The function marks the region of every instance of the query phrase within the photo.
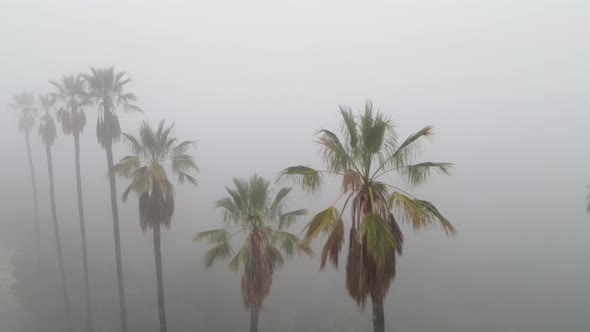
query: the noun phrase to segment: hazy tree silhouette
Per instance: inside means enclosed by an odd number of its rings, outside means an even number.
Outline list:
[[[231,259],[228,266],[236,272],[243,265],[244,273],[242,277],[242,295],[245,307],[250,310],[250,332],[258,332],[258,316],[264,300],[269,294],[272,281],[273,273],[284,264],[284,255],[290,257],[296,252],[303,249],[300,239],[296,236],[283,230],[296,221],[297,217],[306,214],[306,210],[302,209],[286,212],[286,200],[292,188],[281,188],[273,198],[270,188],[270,182],[254,174],[249,181],[241,179],[233,179],[235,189],[226,188],[229,196],[217,201],[215,206],[222,210],[223,219],[227,226],[220,229],[201,232],[196,234],[195,241],[206,239],[215,246],[204,254],[203,261],[207,267],[213,266],[217,261]],[[237,253],[233,252],[230,242],[234,235],[241,234],[245,236],[245,242]],[[304,251],[310,253],[309,249]]]
[[[51,210],[56,242],[60,275],[62,286],[65,313],[66,317],[66,331],[72,332],[71,317],[67,285],[59,228],[59,224],[56,211],[54,177],[52,155],[51,148],[55,141],[56,137],[56,129],[54,120],[49,111],[54,101],[48,96],[40,96],[40,102],[46,113],[40,118],[39,132],[46,150],[47,161],[49,182],[50,200]]]
[[[86,319],[86,326],[88,331],[92,331],[92,323],[91,300],[89,285],[89,279],[85,222],[80,163],[80,137],[86,124],[86,116],[84,112],[83,106],[89,103],[88,94],[85,90],[85,83],[81,75],[63,76],[59,82],[53,81],[49,82],[56,88],[56,92],[52,93],[51,97],[57,100],[61,103],[61,107],[57,112],[57,119],[61,123],[64,134],[73,136],[74,140],[74,146],[78,207],[81,236],[85,299]]]
[[[340,107],[342,121],[340,138],[332,131],[324,129],[318,131],[318,140],[326,169],[320,170],[305,166],[295,166],[284,169],[281,176],[293,180],[308,190],[318,190],[324,176],[333,175],[342,178],[341,193],[332,206],[314,216],[305,228],[304,244],[307,245],[320,234],[327,234],[327,239],[323,247],[321,257],[321,266],[323,270],[328,259],[336,268],[345,237],[345,227],[342,216],[346,209],[352,214],[349,235],[349,250],[346,270],[347,290],[360,307],[364,308],[367,298],[371,298],[373,310],[373,324],[375,332],[385,331],[383,302],[396,270],[396,253],[402,254],[403,236],[396,219],[410,222],[416,230],[438,223],[448,235],[455,231],[449,220],[445,219],[432,203],[417,198],[393,183],[395,173],[412,186],[418,185],[426,181],[433,170],[448,175],[453,164],[441,162],[427,162],[413,163],[420,153],[420,142],[433,136],[433,127],[427,126],[400,142],[392,120],[374,108],[368,101],[363,112],[356,117],[348,107]]]
[[[91,73],[83,75],[88,84],[90,100],[96,104],[98,108],[98,114],[96,131],[99,144],[105,149],[106,153],[108,171],[114,166],[113,158],[112,145],[119,141],[121,133],[117,112],[119,107],[125,110],[142,111],[139,107],[133,104],[137,99],[136,95],[125,92],[125,86],[132,80],[126,77],[126,72],[115,72],[113,67],[101,69],[91,68]],[[127,332],[127,318],[124,283],[122,267],[118,209],[115,174],[109,171],[110,197],[113,221],[116,263],[121,317],[121,332]]]
[[[39,269],[40,259],[40,235],[38,211],[38,196],[36,179],[30,144],[30,132],[34,125],[37,111],[35,107],[35,97],[30,93],[25,92],[12,95],[13,102],[7,105],[12,109],[19,113],[19,123],[18,121],[19,130],[25,134],[26,146],[33,191],[33,204],[35,228],[35,234],[36,258],[38,273],[40,273]]]
[[[190,174],[199,171],[192,155],[187,154],[194,142],[190,141],[179,142],[172,132],[173,126],[166,126],[162,120],[155,131],[146,121],[141,124],[138,137],[125,134],[126,139],[130,144],[132,154],[123,158],[118,164],[113,167],[112,172],[131,179],[131,183],[122,194],[123,201],[127,200],[129,194],[134,191],[139,197],[139,204],[140,226],[144,232],[149,228],[153,230],[153,240],[157,280],[157,288],[160,328],[161,332],[167,331],[164,300],[163,277],[160,242],[160,235],[161,225],[169,228],[174,211],[174,187],[168,178],[167,169],[177,176],[179,184],[187,182],[197,186],[197,180]]]

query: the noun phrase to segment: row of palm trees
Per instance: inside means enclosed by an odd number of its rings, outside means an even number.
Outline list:
[[[350,108],[342,106],[339,111],[342,118],[341,135],[326,129],[318,130],[317,141],[321,150],[324,168],[316,168],[300,165],[288,167],[281,171],[277,181],[288,181],[309,192],[317,192],[326,177],[335,176],[342,180],[341,192],[332,205],[313,216],[304,229],[303,239],[286,231],[296,220],[308,212],[304,209],[288,210],[287,201],[292,187],[273,188],[270,181],[254,174],[249,180],[233,179],[234,188],[225,187],[229,196],[216,201],[216,207],[222,211],[223,228],[201,232],[195,235],[195,241],[206,240],[213,246],[203,256],[203,263],[209,268],[221,260],[229,260],[229,267],[235,271],[243,269],[241,285],[244,305],[250,312],[250,331],[257,331],[259,312],[269,293],[274,273],[294,254],[312,254],[311,246],[314,239],[324,234],[325,241],[321,249],[321,270],[329,262],[337,269],[342,248],[347,243],[346,288],[361,309],[370,298],[372,304],[374,332],[385,331],[383,300],[396,273],[396,256],[402,253],[403,235],[397,221],[407,221],[417,230],[437,223],[449,235],[454,233],[454,228],[432,203],[415,197],[397,183],[402,182],[415,186],[425,182],[433,171],[449,175],[453,165],[445,162],[416,162],[422,142],[433,137],[433,128],[428,126],[400,141],[391,118],[378,111],[368,102],[359,114],[354,114]],[[40,120],[39,131],[46,149],[53,223],[55,231],[66,318],[66,332],[72,330],[55,199],[51,147],[56,138],[56,127],[50,109],[55,108],[64,133],[74,137],[78,206],[82,246],[87,330],[92,331],[93,325],[91,312],[83,198],[80,169],[79,140],[86,123],[86,109],[91,106],[97,107],[97,138],[107,155],[121,317],[121,331],[127,332],[127,325],[120,242],[116,175],[128,178],[131,182],[121,196],[124,202],[132,192],[138,196],[140,225],[143,231],[152,230],[156,271],[160,332],[167,331],[165,310],[160,240],[161,227],[170,227],[174,209],[174,186],[169,177],[170,171],[179,184],[188,183],[197,186],[195,175],[199,168],[190,152],[194,141],[180,141],[174,136],[173,126],[161,121],[155,128],[145,121],[141,124],[137,135],[121,133],[117,113],[118,108],[142,112],[134,103],[138,98],[125,89],[130,80],[124,72],[117,72],[112,68],[91,69],[90,73],[63,77],[59,82],[51,81],[55,91],[38,99],[45,112]],[[30,134],[35,122],[35,99],[30,93],[14,95],[12,107],[20,112],[19,127],[25,134],[33,187],[37,248],[39,256],[39,221],[37,207],[37,188],[30,148]],[[131,153],[114,165],[112,147],[123,134]],[[232,248],[235,235],[245,240],[238,251]],[[344,223],[344,212],[350,213],[350,223]],[[344,237],[348,228],[348,242]]]

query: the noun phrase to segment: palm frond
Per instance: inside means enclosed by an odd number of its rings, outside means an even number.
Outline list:
[[[399,192],[393,192],[389,199],[389,205],[399,213],[404,221],[411,223],[414,229],[418,230],[438,222],[445,232],[449,235],[453,234],[455,230],[451,223],[445,218],[442,215],[433,204],[427,201],[416,199]]]
[[[322,181],[322,177],[320,172],[310,167],[304,166],[298,165],[300,166],[293,166],[283,169],[280,173],[279,177],[277,181],[284,179],[288,179],[292,183],[301,187],[302,189],[313,192],[317,192],[320,188]]]
[[[314,216],[310,222],[305,226],[304,231],[306,232],[304,238],[304,245],[309,246],[311,242],[319,235],[323,233],[327,234],[331,234],[338,226],[342,222],[341,217],[338,211],[334,206],[320,212]]]
[[[203,261],[206,267],[209,268],[213,267],[217,261],[224,260],[230,258],[232,254],[231,246],[227,243],[220,243],[209,250],[205,253],[203,257]]]
[[[435,170],[442,174],[446,175],[450,175],[453,167],[453,163],[443,162],[423,162],[418,164],[408,165],[404,166],[398,169],[399,173],[403,176],[405,176],[408,183],[414,186],[418,185],[426,181],[429,177],[431,173],[431,170]]]
[[[229,262],[229,266],[232,271],[237,272],[240,266],[240,265],[245,266],[249,265],[251,260],[251,256],[250,249],[248,245],[248,241],[244,245],[238,252],[233,259]]]
[[[348,169],[352,161],[346,149],[342,144],[336,134],[326,129],[321,129],[318,133],[320,136],[317,143],[321,145],[321,148],[323,160],[329,171],[336,173],[338,173]]]
[[[289,227],[296,221],[297,217],[305,215],[308,213],[307,209],[299,209],[293,211],[287,212],[280,215],[279,216],[279,220],[278,229],[281,230]]]
[[[206,239],[212,244],[220,244],[225,243],[229,241],[229,234],[227,230],[225,229],[217,229],[213,230],[203,231],[198,233],[194,236],[193,241],[200,241]]]
[[[335,268],[338,268],[339,253],[340,253],[342,246],[344,242],[344,225],[343,221],[340,217],[333,226],[325,243],[322,249],[320,269],[324,271],[327,260],[329,260]]]
[[[354,116],[350,107],[345,106],[341,105],[339,108],[343,119],[342,124],[342,131],[344,135],[348,138],[348,143],[353,150],[357,147],[359,138],[358,136],[357,125]]]
[[[378,265],[384,264],[385,260],[389,253],[394,252],[398,247],[390,225],[377,213],[371,212],[365,215],[358,232],[359,241],[361,241],[367,250],[367,252]]]

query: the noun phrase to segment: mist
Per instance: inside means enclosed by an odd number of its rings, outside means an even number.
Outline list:
[[[323,166],[316,131],[324,128],[340,133],[339,105],[349,105],[357,115],[371,99],[375,108],[393,120],[402,139],[428,125],[434,126],[434,139],[425,143],[419,161],[447,161],[455,164],[451,177],[435,173],[422,185],[402,187],[433,203],[455,227],[456,235],[448,237],[438,226],[415,232],[408,222],[399,222],[405,238],[402,256],[397,256],[397,273],[384,300],[386,331],[406,332],[417,331],[590,331],[590,264],[590,215],[586,213],[590,181],[590,110],[590,49],[588,45],[590,3],[583,1],[341,1],[323,0],[150,2],[140,1],[45,1],[5,0],[0,5],[0,105],[10,104],[12,94],[26,91],[39,95],[56,90],[47,81],[112,66],[132,79],[125,89],[136,94],[143,113],[118,111],[121,132],[137,135],[141,122],[173,124],[175,138],[197,141],[191,152],[198,166],[198,186],[174,184],[175,210],[170,229],[162,228],[161,251],[168,331],[235,331],[248,329],[250,317],[241,297],[242,271],[233,272],[224,261],[206,269],[202,256],[212,245],[192,240],[197,232],[222,227],[222,214],[213,203],[226,196],[234,178],[248,178],[255,173],[271,181],[273,188],[281,170],[292,165]],[[41,242],[40,274],[36,274],[33,196],[24,135],[18,129],[19,114],[3,106],[0,203],[0,331],[64,331],[64,317],[54,229],[51,216],[47,159],[36,121],[31,131],[31,153],[37,180]],[[373,327],[370,301],[362,311],[346,291],[346,251],[341,254],[339,268],[319,269],[323,237],[313,242],[314,256],[296,255],[273,275],[272,286],[259,314],[259,331],[369,331]],[[105,153],[96,138],[97,104],[85,105],[86,126],[80,137],[80,157],[94,331],[121,331],[108,169]],[[137,195],[120,199],[131,180],[117,176],[117,194],[128,331],[160,332],[152,233],[141,229]],[[52,147],[56,205],[74,331],[85,331],[85,307],[73,140],[56,121],[57,139]],[[290,208],[310,211],[288,229],[299,236],[312,217],[332,204],[339,195],[341,180],[333,176],[313,195],[295,186],[287,203]],[[112,146],[115,163],[132,152],[124,139]]]

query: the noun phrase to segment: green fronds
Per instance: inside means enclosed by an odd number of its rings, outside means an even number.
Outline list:
[[[305,209],[300,209],[296,210],[280,214],[278,220],[279,218],[278,229],[281,230],[290,227],[297,219],[297,217],[302,216],[307,214],[309,212]]]
[[[339,108],[343,119],[341,129],[344,136],[348,138],[348,143],[351,148],[354,149],[357,147],[359,138],[358,136],[357,127],[354,116],[350,107],[345,106],[341,105]]]
[[[276,230],[272,232],[272,238],[271,242],[273,246],[275,246],[281,250],[288,258],[292,257],[294,253],[304,251],[303,248],[302,243],[298,236],[284,231]],[[309,251],[305,251],[306,252],[310,253]]]
[[[415,230],[419,230],[425,227],[438,223],[448,235],[454,234],[455,230],[451,223],[439,212],[433,204],[427,201],[412,198],[399,192],[394,192],[389,199],[389,205],[395,212],[399,213],[403,220],[412,224],[412,225]]]
[[[294,184],[299,186],[303,189],[307,191],[313,192],[317,192],[320,188],[322,180],[322,177],[320,172],[312,168],[305,166],[298,165],[286,168],[281,171],[279,177],[277,181],[284,179],[288,179]]]
[[[453,163],[443,162],[423,162],[417,164],[409,165],[399,168],[398,170],[401,175],[405,177],[408,182],[409,183],[414,186],[421,184],[427,180],[431,174],[431,170],[435,170],[441,174],[450,175],[453,167]]]
[[[323,233],[326,234],[331,234],[338,226],[342,222],[340,214],[336,208],[331,207],[315,215],[310,222],[306,225],[304,229],[305,233],[304,240],[304,246],[309,246],[311,242],[318,236]]]
[[[137,170],[140,166],[140,159],[135,156],[127,156],[122,158],[118,164],[114,165],[111,171],[120,176],[131,177]]]
[[[229,241],[229,234],[227,230],[225,229],[215,229],[217,230],[212,230],[200,232],[195,235],[193,241],[200,241],[206,239],[207,239],[210,244],[214,244],[216,245],[226,243]]]
[[[399,168],[412,163],[414,158],[418,157],[421,151],[421,141],[425,139],[431,140],[434,135],[434,127],[430,126],[426,126],[417,132],[412,134],[406,138],[406,140],[399,145],[396,150],[392,152],[392,157],[388,159],[388,166]]]
[[[274,199],[270,207],[270,209],[271,215],[278,212],[279,214],[282,209],[282,208],[285,204],[285,199],[287,196],[292,190],[293,189],[288,187],[284,187],[279,190]]]
[[[379,214],[372,212],[366,214],[360,226],[358,233],[358,238],[366,249],[370,257],[379,265],[384,264],[388,254],[396,250],[398,246],[390,226]]]
[[[318,132],[319,138],[317,143],[321,145],[321,150],[324,163],[330,172],[339,173],[347,169],[352,161],[346,149],[342,144],[336,134],[326,129],[323,129]]]
[[[229,243],[220,243],[209,250],[204,254],[203,258],[203,262],[207,268],[213,267],[216,262],[220,261],[225,260],[231,257],[232,253],[231,247]]]
[[[229,266],[232,271],[236,272],[239,270],[240,266],[246,266],[250,264],[251,256],[250,249],[247,241],[244,246],[240,249],[233,259],[229,262]]]
[[[372,104],[369,100],[366,104],[364,113],[360,117],[360,129],[363,145],[366,152],[373,154],[378,153],[382,146],[387,133],[392,132],[393,126],[393,122],[381,112],[374,112]]]

